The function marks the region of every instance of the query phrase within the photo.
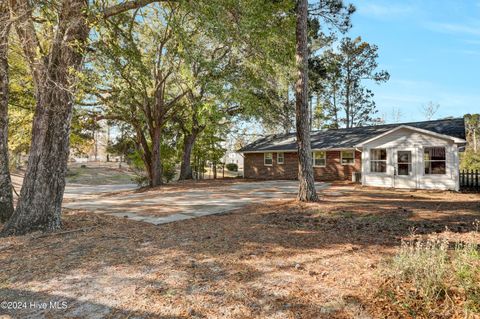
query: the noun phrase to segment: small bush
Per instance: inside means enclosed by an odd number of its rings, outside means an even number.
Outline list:
[[[132,176],[132,181],[136,183],[139,187],[144,187],[149,185],[149,180],[147,176],[140,174],[138,174],[133,177]]]
[[[227,170],[233,172],[237,172],[238,170],[238,165],[235,163],[230,163],[226,164],[226,166]]]
[[[163,177],[168,184],[170,182],[175,178],[176,174],[176,170],[174,165],[165,165],[163,169]]]
[[[468,317],[471,313],[480,314],[480,254],[477,243],[454,243],[453,245],[446,240],[426,240],[428,241],[404,242],[396,255],[382,270],[382,274],[386,278],[381,290],[376,297],[384,311],[393,312],[399,317],[436,318],[453,317]]]
[[[83,164],[79,167],[83,169],[87,168],[87,165]]]

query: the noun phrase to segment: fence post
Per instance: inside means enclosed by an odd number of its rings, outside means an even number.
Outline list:
[[[471,188],[471,170],[467,170],[467,187],[470,188]]]
[[[476,178],[475,176],[476,184],[476,190],[478,191],[480,190],[479,177],[479,172],[477,168],[476,173]]]

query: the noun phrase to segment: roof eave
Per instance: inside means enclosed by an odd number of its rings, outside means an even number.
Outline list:
[[[453,141],[456,144],[466,143],[466,140],[448,135],[443,134],[424,129],[411,126],[407,125],[401,125],[399,126],[394,128],[388,131],[366,140],[356,145],[356,147],[362,147],[367,144],[380,138],[381,138],[401,129],[407,129],[425,134],[434,136],[440,138]]]

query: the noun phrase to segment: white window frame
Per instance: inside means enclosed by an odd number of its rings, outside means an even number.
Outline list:
[[[369,173],[374,174],[387,174],[388,168],[388,153],[386,148],[373,148],[369,150],[369,159],[370,163],[369,168]],[[385,156],[386,154],[385,160],[376,160],[372,159],[372,151],[378,151],[377,150],[382,151],[380,150],[385,150]],[[372,163],[375,162],[384,162],[385,164],[385,172],[373,171],[372,168]]]
[[[446,175],[447,173],[447,147],[443,146],[429,146],[423,148],[422,159],[423,157],[423,175],[432,176],[439,176]],[[443,160],[425,160],[425,150],[431,148],[442,148],[444,149],[445,159]],[[430,173],[431,171],[431,163],[434,162],[444,162],[445,164],[445,172],[440,174],[426,173],[425,172],[425,165],[428,161],[430,164]]]
[[[285,163],[285,157],[284,152],[277,152],[277,164],[280,164],[281,165]],[[283,155],[280,157],[280,153],[281,154]],[[281,162],[280,159],[281,158]]]
[[[326,151],[315,151],[313,152],[312,153],[313,167],[326,167]],[[316,154],[321,154],[319,153],[323,153],[323,158],[318,158],[324,160],[324,164],[322,165],[316,165],[315,161],[316,159]]]
[[[355,165],[355,150],[342,150],[341,152],[340,150],[341,158],[341,165]],[[343,152],[352,152],[353,155],[353,162],[351,163],[343,163]],[[348,158],[348,159],[352,159],[352,158]]]
[[[271,152],[265,152],[264,155],[264,166],[273,166],[273,153]],[[270,157],[271,163],[269,164],[266,163],[267,158],[267,154],[270,154]]]
[[[396,156],[395,171],[395,175],[398,176],[402,177],[403,176],[412,176],[413,172],[412,168],[413,154],[414,154],[412,150],[404,149],[399,149],[401,150],[396,150]],[[410,153],[409,160],[408,162],[400,162],[399,153],[402,152],[406,152]],[[407,165],[408,170],[408,174],[406,175],[401,175],[399,174],[400,168],[399,170],[399,165]]]

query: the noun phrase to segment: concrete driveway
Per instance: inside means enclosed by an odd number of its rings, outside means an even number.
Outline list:
[[[178,189],[164,189],[139,193],[132,191],[136,185],[104,185],[98,186],[68,185],[65,192],[64,207],[70,209],[79,209],[121,217],[154,224],[161,224],[231,211],[253,203],[257,203],[272,199],[282,199],[295,198],[298,188],[298,181],[262,181],[258,182],[241,182],[204,188],[199,188],[194,186]],[[330,184],[317,182],[316,187],[319,191],[327,188]]]

